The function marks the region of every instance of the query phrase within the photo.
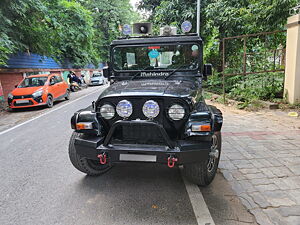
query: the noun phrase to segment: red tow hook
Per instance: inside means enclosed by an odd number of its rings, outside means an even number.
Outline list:
[[[103,154],[99,154],[97,157],[100,159],[100,164],[105,165],[107,162],[107,157],[106,153],[101,153]]]
[[[169,168],[173,168],[175,166],[175,162],[176,162],[179,160],[173,156],[169,156],[171,157],[168,157],[168,166]]]

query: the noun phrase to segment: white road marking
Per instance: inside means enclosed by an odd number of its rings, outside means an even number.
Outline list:
[[[215,225],[208,208],[205,202],[202,194],[198,186],[190,182],[183,176],[182,172],[182,168],[180,168],[181,172],[182,178],[184,182],[189,198],[192,205],[193,209],[198,225]]]
[[[100,91],[102,89],[98,89],[86,95],[79,97],[79,98],[69,102],[65,104],[55,108],[49,111],[35,117],[26,121],[15,126],[1,132],[0,131],[0,135],[2,135],[15,129],[31,122],[44,116],[56,111],[69,105],[84,98],[93,94]]]

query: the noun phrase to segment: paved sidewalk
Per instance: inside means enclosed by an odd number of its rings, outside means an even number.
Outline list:
[[[283,225],[300,225],[300,118],[285,118],[268,113],[253,113],[230,109],[226,107],[217,106],[221,108],[224,114],[223,139],[223,147],[221,159],[219,167],[224,176],[229,182],[241,201],[256,218],[257,222],[262,225],[274,224]]]

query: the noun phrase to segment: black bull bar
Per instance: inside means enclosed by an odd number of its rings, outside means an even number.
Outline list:
[[[81,156],[89,159],[98,160],[100,159],[100,163],[104,164],[107,162],[136,161],[143,161],[163,163],[169,163],[170,159],[179,164],[200,162],[208,159],[211,148],[211,141],[210,137],[206,137],[203,141],[184,140],[172,141],[169,137],[163,126],[153,121],[136,120],[132,121],[118,121],[113,124],[106,137],[98,137],[84,136],[75,139],[75,146],[77,153]],[[116,129],[120,126],[140,126],[149,126],[158,131],[164,143],[163,145],[135,144],[112,144],[111,142]]]

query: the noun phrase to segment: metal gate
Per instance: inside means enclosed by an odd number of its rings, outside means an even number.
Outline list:
[[[222,65],[223,85],[223,91],[224,103],[226,99],[225,82],[226,77],[241,75],[248,76],[246,75],[266,73],[267,74],[274,72],[285,72],[286,34],[286,30],[281,31],[267,32],[223,38],[222,41],[222,49],[223,61]]]

